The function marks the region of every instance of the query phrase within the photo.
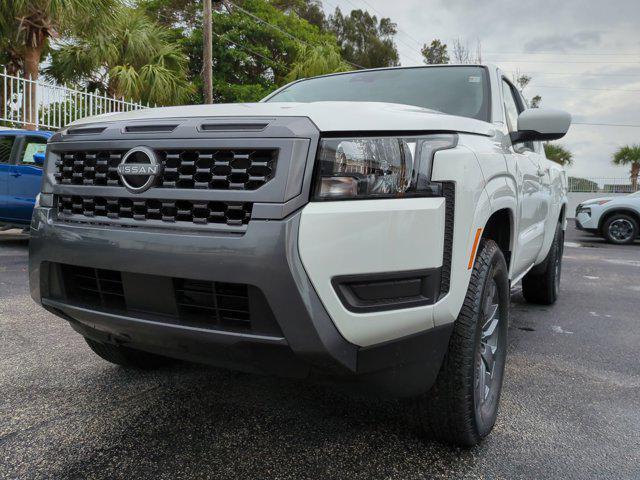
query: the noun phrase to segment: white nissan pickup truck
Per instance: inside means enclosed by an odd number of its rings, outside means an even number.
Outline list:
[[[111,362],[129,367],[147,368],[177,358],[250,371],[346,383],[408,399],[414,423],[436,439],[460,445],[474,445],[490,432],[496,420],[505,364],[511,286],[521,280],[524,297],[532,303],[551,304],[558,298],[567,199],[565,174],[559,166],[547,160],[540,142],[561,138],[570,126],[570,115],[561,111],[527,108],[519,92],[498,68],[484,64],[364,70],[312,78],[288,84],[259,103],[173,107],[105,115],[79,121],[54,135],[47,147],[42,188],[31,225],[30,284],[32,297],[46,309],[69,322],[96,354]]]

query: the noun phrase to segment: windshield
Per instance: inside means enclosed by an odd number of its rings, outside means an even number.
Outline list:
[[[486,70],[482,67],[472,66],[445,66],[441,67],[422,67],[366,71],[312,78],[295,83],[269,98],[268,102],[364,101],[373,102],[386,102],[418,106],[439,111],[445,113],[489,121],[489,99]]]

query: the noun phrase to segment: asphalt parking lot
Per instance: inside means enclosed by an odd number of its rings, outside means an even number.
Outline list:
[[[34,304],[28,294],[27,275],[28,241],[8,232],[0,233],[0,478],[127,478],[175,479],[180,478],[347,478],[351,479],[396,478],[640,478],[640,242],[632,246],[614,246],[569,227],[560,300],[552,307],[526,306],[517,288],[513,292],[508,361],[499,419],[493,434],[479,447],[464,451],[420,439],[404,422],[399,402],[355,397],[326,387],[295,381],[230,372],[197,365],[179,364],[152,372],[130,372],[100,360],[65,323]]]

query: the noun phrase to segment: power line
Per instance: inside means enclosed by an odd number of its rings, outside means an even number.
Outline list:
[[[224,35],[221,35],[214,32],[214,33],[218,38],[231,44],[247,53],[250,53],[259,57],[265,60],[269,63],[271,67],[275,67],[278,65],[274,61],[256,51],[252,50],[245,46],[236,43]]]
[[[550,75],[573,76],[594,76],[613,77],[617,76],[628,77],[633,77],[637,78],[640,76],[640,72],[633,74],[618,74],[610,73],[612,74],[604,73],[587,73],[579,72],[575,73],[567,72],[544,72],[528,71],[522,72],[522,73],[534,75]]]
[[[640,64],[640,61],[636,62],[626,61],[578,61],[566,60],[568,61],[560,60],[516,60],[496,59],[492,59],[491,62],[514,63],[548,63],[571,64]]]
[[[623,89],[609,88],[594,88],[580,87],[558,86],[540,85],[534,84],[532,85],[530,84],[526,87],[530,89],[532,88],[535,89],[539,88],[558,89],[580,90],[599,91],[610,91],[632,93],[640,93],[640,90]]]
[[[416,42],[421,48],[424,42],[418,40],[407,32],[398,28],[398,31],[401,32],[409,38]],[[362,0],[362,2],[369,6],[372,9],[382,17],[384,17],[385,16],[366,0]]]
[[[602,123],[580,122],[573,122],[570,124],[575,125],[597,126],[618,127],[625,127],[640,128],[640,124],[620,124]]]
[[[283,34],[289,38],[307,46],[312,47],[309,43],[298,38],[288,32],[277,26],[272,24],[232,2],[227,0],[227,2],[235,7],[235,8],[249,16],[258,22],[267,25]],[[359,69],[363,69],[366,67],[344,60],[348,64]]]
[[[400,38],[397,38],[398,41],[403,44],[407,47],[414,53],[419,53],[420,56],[422,56],[422,53],[417,51],[414,46],[410,45]],[[383,18],[384,18],[384,15],[378,11],[365,0],[361,0],[371,8]],[[345,0],[350,4],[356,9],[360,9],[350,0]],[[408,36],[410,36],[404,32],[398,27],[398,32],[401,32]],[[411,60],[421,63],[421,60],[416,60],[414,56]],[[421,43],[414,39],[419,45]],[[407,56],[406,54],[405,52],[405,56]]]
[[[574,56],[627,56],[640,57],[640,52],[636,53],[599,53],[591,52],[575,53],[569,52],[547,51],[540,51],[538,52],[487,52],[484,54],[491,55],[551,55]]]

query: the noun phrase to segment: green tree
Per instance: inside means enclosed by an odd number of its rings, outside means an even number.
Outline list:
[[[139,101],[167,105],[185,102],[192,88],[187,80],[187,58],[178,46],[172,42],[168,31],[147,17],[143,11],[123,6],[116,13],[112,24],[90,36],[67,38],[51,55],[51,64],[46,70],[46,74],[60,82],[70,82],[87,86],[94,89],[100,89],[118,98],[131,98]]]
[[[442,43],[439,39],[433,39],[430,45],[424,44],[421,52],[424,58],[423,60],[425,64],[447,64],[450,60],[447,49],[447,45]]]
[[[515,83],[519,90],[524,90],[532,80],[532,77],[525,74],[516,74],[515,79]]]
[[[397,31],[397,26],[388,18],[381,18],[379,22],[377,17],[361,10],[352,10],[349,15],[344,15],[338,7],[328,20],[329,29],[336,34],[344,59],[353,64],[367,68],[399,66],[399,55],[393,38]]]
[[[0,0],[0,47],[3,51],[2,60],[9,62],[9,70],[15,72],[22,70],[26,76],[35,80],[39,78],[39,65],[49,48],[51,39],[73,32],[82,32],[89,36],[97,24],[109,24],[111,11],[115,0]],[[28,119],[34,119],[37,107],[35,88],[29,88],[27,93]],[[32,124],[27,128],[35,128]]]
[[[619,148],[613,155],[612,163],[619,166],[630,166],[630,176],[633,191],[638,191],[638,178],[640,174],[640,144],[634,144],[632,145],[626,145]]]
[[[296,15],[322,30],[326,29],[326,18],[320,0],[271,0],[272,5],[281,10],[287,14],[295,13]]]
[[[311,47],[305,45],[301,45],[298,52],[297,59],[288,75],[286,77],[286,81],[290,82],[298,79],[331,73],[342,72],[352,70],[351,66],[343,60],[339,52],[336,48],[329,45],[323,45]]]
[[[521,74],[518,70],[513,76],[515,85],[517,86],[524,98],[524,90],[529,84],[532,80],[531,76],[525,74]],[[539,108],[542,98],[540,95],[536,95],[528,102],[530,108]]]
[[[535,95],[530,101],[530,108],[539,108],[542,100],[542,97],[539,95]]]
[[[564,166],[568,166],[573,165],[573,154],[569,150],[564,147],[560,145],[554,144],[547,142],[544,146],[545,153],[547,158],[559,164]]]
[[[291,74],[292,70],[301,71],[301,63],[307,63],[304,69],[309,72],[310,62],[303,62],[300,51],[313,51],[317,47],[340,52],[335,36],[329,31],[323,31],[303,18],[293,9],[288,10],[280,4],[264,0],[237,0],[228,3],[229,9],[216,3],[217,8],[213,16],[213,96],[215,102],[247,102],[259,100],[297,74]],[[202,82],[200,77],[202,68],[202,18],[199,10],[183,0],[143,0],[141,5],[152,15],[157,13],[171,29],[176,42],[182,45],[189,58],[189,74],[196,86],[196,93],[190,100],[195,103],[202,101]],[[328,73],[338,67],[334,65],[328,72],[313,66],[313,72]]]

